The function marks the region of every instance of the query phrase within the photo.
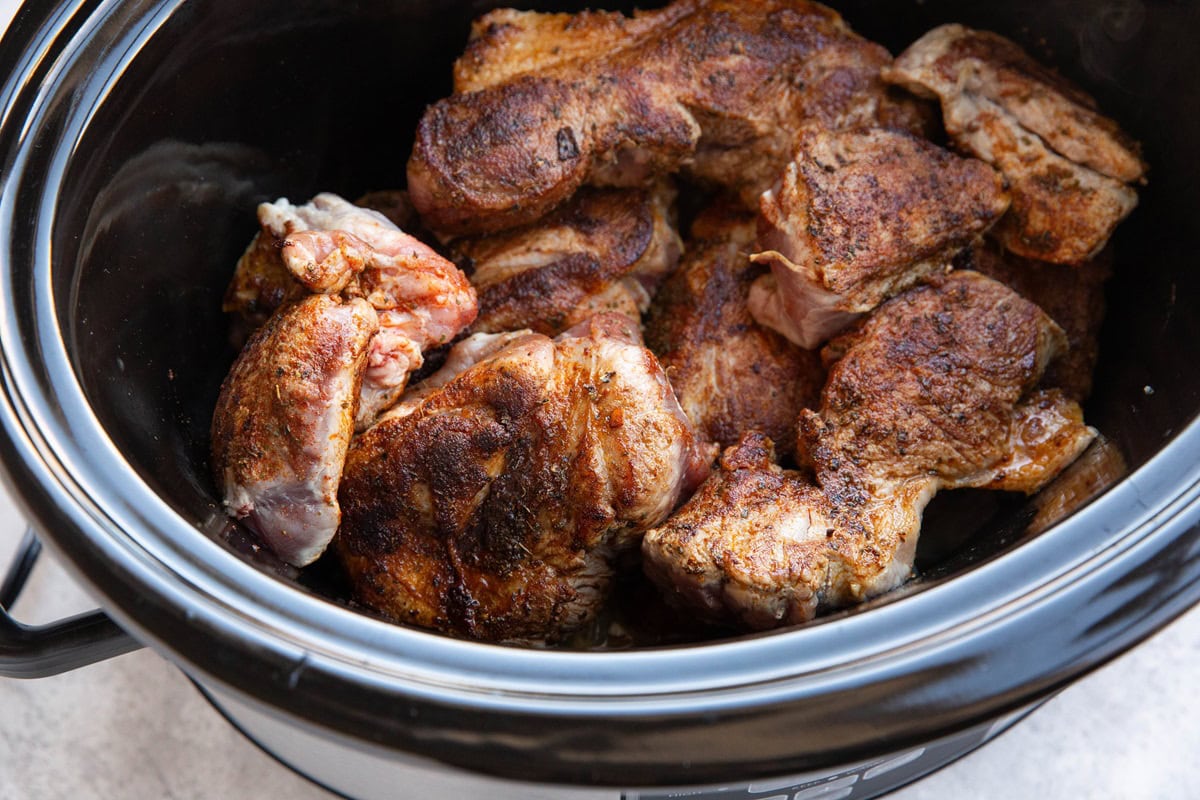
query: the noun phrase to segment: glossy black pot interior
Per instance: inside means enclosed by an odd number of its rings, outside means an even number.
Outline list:
[[[369,190],[402,186],[413,127],[426,104],[448,92],[451,62],[463,45],[470,20],[491,4],[480,2],[209,2],[188,3],[149,24],[151,4],[131,4],[130,20],[146,27],[137,52],[71,150],[49,240],[54,254],[53,286],[65,344],[92,410],[132,467],[186,522],[218,539],[227,531],[207,465],[209,419],[219,385],[233,357],[220,300],[235,261],[255,231],[254,204],[284,195],[299,202],[322,190],[353,197]],[[1116,236],[1117,270],[1112,282],[1095,393],[1086,407],[1087,419],[1118,444],[1133,469],[1145,462],[1193,419],[1200,404],[1200,338],[1194,221],[1200,165],[1193,148],[1200,139],[1200,14],[1194,4],[1175,2],[1033,0],[1029,2],[847,2],[836,4],[853,27],[897,52],[934,24],[955,21],[1005,32],[1095,94],[1103,108],[1143,143],[1151,171],[1139,208]],[[1026,516],[1019,504],[972,499],[967,526],[951,504],[931,512],[955,521],[921,548],[922,575],[903,595],[957,575],[1013,547]],[[613,770],[593,773],[609,783],[621,779]],[[547,774],[561,780],[569,766]],[[500,762],[481,767],[503,773]]]

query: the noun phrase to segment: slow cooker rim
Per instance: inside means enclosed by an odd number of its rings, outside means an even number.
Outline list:
[[[1099,566],[1116,567],[1155,534],[1183,536],[1200,494],[1200,423],[1194,421],[1124,482],[1057,527],[969,572],[876,608],[795,630],[694,647],[610,653],[537,652],[466,642],[384,623],[305,594],[248,565],[178,517],[135,473],[91,413],[62,339],[51,284],[50,246],[57,194],[66,170],[64,141],[44,142],[37,121],[54,95],[54,81],[43,83],[24,120],[9,117],[18,105],[5,101],[0,140],[6,143],[0,242],[12,262],[3,274],[4,302],[2,306],[5,470],[55,546],[109,602],[120,622],[179,659],[183,649],[165,622],[183,619],[208,630],[262,670],[229,663],[218,650],[208,660],[189,650],[186,666],[231,687],[257,694],[246,675],[269,675],[281,687],[301,685],[315,674],[473,707],[618,716],[702,711],[771,701],[786,684],[793,696],[819,693],[823,680],[860,680],[876,666],[875,680],[886,680],[901,662],[946,644],[945,637],[1007,623],[1006,612],[1018,606],[1025,615],[1082,583]],[[1136,642],[1196,601],[1194,590],[1096,650],[1095,659],[1030,683],[1030,692],[1044,692]],[[68,32],[65,12],[38,31],[37,45],[56,52],[59,79],[88,41]],[[76,115],[62,125],[79,137],[115,75],[95,76],[77,95]],[[9,75],[4,97],[18,97],[45,62],[42,58]],[[1064,562],[1046,557],[1063,540],[1085,541],[1095,529],[1106,534]],[[34,276],[31,296],[19,295],[12,275],[21,257]],[[39,199],[36,223],[22,226],[17,200],[31,195]],[[99,4],[86,27],[93,31],[109,23],[116,4]],[[971,720],[1030,698],[1005,696],[990,708],[970,708]],[[1031,588],[1018,582],[998,591],[1009,575],[1041,575]],[[831,648],[824,660],[810,653],[847,638],[860,642],[857,647]],[[1125,506],[1139,509],[1116,528],[1108,519]],[[179,2],[150,4],[157,19],[165,19]],[[28,254],[13,237],[24,229],[33,235]],[[990,585],[987,604],[970,595]],[[164,611],[144,616],[145,605],[161,606]],[[59,9],[83,9],[84,3],[63,3]]]

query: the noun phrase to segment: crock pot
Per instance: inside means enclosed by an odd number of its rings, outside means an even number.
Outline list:
[[[299,200],[326,189],[348,196],[400,185],[413,127],[425,104],[449,91],[449,68],[483,2],[92,1],[24,4],[0,48],[0,356],[0,456],[11,488],[37,531],[103,604],[97,613],[35,630],[0,614],[0,675],[40,676],[145,644],[177,663],[238,726],[295,769],[352,797],[846,797],[871,797],[932,770],[983,742],[1042,699],[1155,632],[1200,599],[1200,347],[1194,214],[1200,134],[1200,6],[1167,2],[843,2],[839,8],[857,30],[897,51],[933,25],[953,20],[1006,33],[1096,94],[1103,108],[1143,143],[1152,172],[1139,209],[1119,231],[1097,385],[1086,414],[1124,453],[1131,472],[1094,501],[1038,536],[1021,533],[1030,511],[1020,503],[976,500],[949,525],[959,532],[922,556],[920,577],[889,596],[797,629],[689,645],[606,652],[537,650],[472,643],[385,623],[330,597],[319,576],[280,574],[231,537],[206,467],[208,422],[220,381],[232,358],[219,300],[232,266],[254,230],[253,205],[283,195]]]

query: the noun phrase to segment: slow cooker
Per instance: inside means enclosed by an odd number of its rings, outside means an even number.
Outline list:
[[[1039,701],[1158,630],[1200,599],[1200,338],[1193,236],[1200,96],[1200,5],[1175,2],[842,2],[838,8],[858,31],[897,51],[934,25],[954,21],[1006,33],[1096,95],[1102,107],[1143,143],[1152,171],[1139,208],[1115,238],[1117,260],[1089,420],[1120,448],[1130,468],[1125,478],[1048,531],[1027,535],[1028,504],[969,497],[922,549],[920,577],[886,597],[797,629],[700,643],[605,652],[530,649],[479,644],[389,624],[350,608],[316,575],[279,572],[231,532],[206,469],[208,425],[217,390],[232,357],[219,300],[232,266],[254,230],[253,207],[262,200],[334,190],[346,196],[400,185],[414,124],[426,104],[448,92],[451,63],[485,2],[82,0],[24,4],[0,46],[0,340],[0,455],[10,485],[39,534],[103,603],[93,614],[34,629],[0,615],[0,674],[34,678],[148,644],[180,665],[233,721],[276,756],[337,791],[356,797],[870,797],[924,774],[982,743]],[[25,572],[18,562],[0,593],[6,606]]]

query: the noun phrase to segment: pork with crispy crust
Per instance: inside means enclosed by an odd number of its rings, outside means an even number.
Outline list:
[[[212,468],[229,514],[245,521],[280,558],[296,567],[309,564],[322,553],[339,526],[340,511],[336,496],[343,462],[349,444],[370,342],[378,327],[377,313],[361,298],[342,302],[328,295],[314,294],[280,308],[248,341],[222,385],[211,427]]]
[[[751,309],[756,319],[804,347],[815,348],[867,310],[932,274],[949,270],[954,255],[974,241],[1003,214],[1009,203],[999,173],[981,161],[960,157],[908,133],[873,129],[839,131],[813,130],[801,135],[795,157],[788,165],[780,182],[762,196],[758,248],[751,260],[771,266],[772,277],[757,284],[751,295]]]
[[[750,315],[748,300],[751,284],[764,270],[748,260],[756,229],[755,217],[730,203],[720,203],[705,210],[693,224],[684,260],[653,299],[645,325],[646,344],[660,358],[682,407],[702,436],[725,447],[733,445],[748,430],[759,430],[781,443],[783,454],[791,453],[796,415],[801,408],[814,406],[825,375],[817,352],[797,347],[779,334],[758,324]]]
[[[810,122],[826,127],[880,124],[922,126],[922,117],[888,92],[879,73],[892,59],[885,49],[859,38],[832,9],[804,0],[678,0],[667,7],[627,17],[618,13],[544,14],[506,10],[493,12],[476,21],[468,50],[456,67],[456,93],[430,107],[421,121],[408,170],[408,189],[426,224],[445,236],[491,232],[531,222],[566,200],[583,184],[641,186],[654,176],[686,168],[694,178],[730,189],[750,205],[775,180],[790,154],[797,127]]]
[[[979,487],[1035,492],[1064,468],[1089,444],[1095,432],[1083,424],[1078,405],[1055,392],[1033,391],[1047,363],[1066,346],[1062,331],[1038,308],[995,280],[962,270],[889,300],[829,352],[835,358],[817,411],[802,411],[798,448],[816,480],[776,466],[769,440],[753,433],[723,455],[719,469],[667,524],[649,531],[642,542],[647,574],[673,599],[714,620],[760,629],[806,621],[821,610],[846,606],[894,588],[910,575],[924,508],[940,488]]]
[[[1092,259],[1081,264],[1055,264],[1023,258],[1006,250],[989,236],[956,258],[956,268],[978,271],[1005,284],[1043,309],[1066,333],[1069,349],[1051,364],[1043,377],[1042,385],[1060,389],[1067,396],[1082,403],[1090,394],[1099,351],[1099,334],[1105,311],[1105,284],[1112,271],[1111,247]]]
[[[282,303],[313,293],[365,298],[378,314],[379,329],[373,340],[362,384],[357,427],[362,430],[401,395],[411,374],[422,365],[425,349],[448,342],[474,320],[478,310],[474,288],[456,266],[414,237],[402,231],[382,213],[353,205],[335,194],[322,193],[300,207],[282,199],[258,206],[260,230],[239,261],[225,299],[225,311],[240,313],[251,324],[261,323]]]
[[[664,185],[653,189],[585,189],[540,220],[523,227],[491,235],[456,240],[451,247],[456,260],[469,273],[479,298],[480,313],[473,326],[474,331],[495,332],[527,328],[553,336],[597,313],[616,310],[638,321],[662,279],[676,267],[682,246],[671,221],[674,190]]]
[[[1146,170],[1138,144],[1120,130],[1115,122],[1099,113],[1093,99],[1059,75],[1038,64],[1016,44],[996,34],[952,24],[930,30],[883,71],[884,78],[921,95],[940,99],[946,132],[958,147],[998,167],[1009,183],[1012,195],[1011,209],[996,229],[1003,246],[1024,257],[1058,263],[1080,263],[1099,253],[1119,222],[1135,208],[1138,196],[1130,184],[1142,182]]]
[[[599,315],[554,339],[533,332],[514,336],[495,351],[491,340],[467,341],[483,360],[463,359],[464,369],[403,413],[390,414],[355,440],[348,456],[340,494],[344,520],[336,542],[358,601],[395,620],[485,640],[543,642],[556,640],[591,619],[606,596],[617,556],[637,547],[643,531],[663,521],[678,502],[707,473],[707,461],[654,356],[640,345],[635,324],[623,315]]]

